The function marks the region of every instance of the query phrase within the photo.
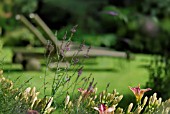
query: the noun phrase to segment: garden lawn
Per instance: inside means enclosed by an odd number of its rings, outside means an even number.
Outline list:
[[[98,92],[100,92],[105,89],[107,84],[110,83],[110,87],[107,90],[111,92],[114,88],[115,89],[121,94],[128,95],[128,94],[132,94],[128,87],[129,86],[136,86],[141,83],[141,86],[145,86],[145,84],[148,80],[149,73],[148,72],[146,68],[149,64],[151,59],[151,55],[135,54],[135,59],[133,60],[127,61],[126,59],[118,58],[99,57],[94,59],[88,59],[84,65],[84,69],[82,74],[81,77],[88,76],[92,73],[92,75],[97,83]],[[40,96],[43,96],[43,90],[44,92],[43,86],[43,82],[45,74],[45,70],[46,68],[44,64],[41,71],[24,71],[22,70],[22,66],[19,64],[12,64],[11,61],[12,55],[11,48],[4,48],[1,53],[0,56],[0,61],[1,59],[2,63],[0,67],[4,70],[4,76],[15,82],[15,86],[19,87],[20,86],[26,87],[30,86],[34,86],[41,92]],[[51,87],[51,82],[52,84],[54,74],[55,74],[53,70],[48,70],[47,74],[46,75],[46,80],[49,84],[46,90],[46,93],[50,95]],[[25,84],[25,83],[28,79],[32,78],[30,81]],[[18,79],[16,78],[21,77]]]

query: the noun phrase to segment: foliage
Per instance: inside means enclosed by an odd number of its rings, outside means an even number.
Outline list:
[[[1,0],[0,9],[0,28],[1,28],[3,33],[0,34],[4,35],[7,31],[15,30],[15,29],[18,25],[17,21],[15,20],[15,16],[18,14],[23,14],[27,16],[31,13],[35,11],[37,7],[37,0],[28,0],[30,1],[24,0]]]
[[[168,16],[170,12],[170,9],[168,5],[170,2],[169,0],[166,0],[163,2],[160,0],[148,1],[150,0],[146,0],[140,4],[141,9],[143,13],[152,15],[153,16],[157,16],[161,18],[163,18],[160,16],[164,16],[162,17],[167,16]],[[143,7],[145,4],[145,8]]]
[[[11,13],[11,17],[12,15],[14,16],[19,13],[26,14],[28,14],[36,10],[37,6],[37,0],[30,0],[29,2],[26,0],[2,0],[2,14],[5,13]]]
[[[79,88],[80,94],[76,98],[72,99],[70,97],[68,93],[65,100],[65,105],[63,109],[64,113],[77,113],[81,112],[82,114],[85,113],[96,113],[95,109],[96,110],[100,112],[98,113],[103,113],[110,114],[114,112],[116,114],[124,114],[122,113],[131,114],[141,114],[139,113],[149,114],[156,113],[154,114],[167,113],[169,112],[168,108],[170,107],[170,100],[166,100],[165,102],[162,102],[162,98],[157,99],[157,95],[155,92],[148,100],[148,97],[144,97],[143,102],[141,102],[135,106],[131,102],[127,109],[122,109],[124,108],[117,107],[119,103],[122,99],[124,95],[119,95],[119,93],[114,90],[113,93],[108,93],[106,89],[110,86],[108,84],[105,90],[99,94],[96,94],[97,91],[96,84],[93,79],[89,84],[87,88],[88,89]],[[38,99],[37,96],[40,93],[36,91],[35,87],[33,88],[28,87],[24,92],[20,92],[19,89],[15,89],[13,88],[13,84],[10,80],[6,79],[2,76],[3,72],[2,69],[0,73],[1,77],[0,79],[1,85],[0,87],[1,91],[1,106],[1,113],[24,113],[35,110],[42,113],[46,114],[50,113],[55,110],[54,109],[51,105],[53,101],[53,97],[49,98]]]
[[[57,53],[52,57],[51,54],[55,51],[50,41],[46,43],[48,44],[47,45],[46,50],[47,50],[46,55],[46,64],[47,68],[46,68],[43,82],[44,90],[44,96],[50,96],[54,97],[54,99],[58,99],[64,95],[69,91],[72,91],[72,96],[75,92],[75,89],[78,85],[80,83],[88,83],[90,76],[88,77],[81,77],[81,76],[83,69],[83,64],[85,59],[88,58],[88,53],[90,48],[85,47],[84,43],[80,44],[77,50],[77,52],[75,52],[71,58],[71,59],[66,58],[65,55],[70,49],[72,44],[72,40],[71,42],[73,36],[76,31],[77,25],[73,27],[72,27],[70,31],[72,32],[66,32],[64,36],[63,37],[61,45],[60,45]],[[47,73],[49,69],[48,69],[51,63],[51,62],[55,62],[55,65],[53,79],[51,83],[46,81]],[[85,50],[85,48],[87,48],[87,52],[83,57],[82,59],[78,57],[78,54],[82,52],[81,51]],[[65,61],[69,61],[69,63],[64,63],[66,64],[64,68],[60,67],[60,63],[65,62]],[[50,85],[51,88],[50,89],[51,91],[47,93],[46,90],[47,85]],[[53,105],[57,107],[60,106],[55,100],[54,100]],[[69,73],[70,68],[73,72]]]
[[[60,29],[66,26],[75,25],[73,24],[78,24],[81,30],[80,34],[84,34],[86,33],[94,35],[95,34],[100,33],[101,35],[106,34],[113,34],[118,40],[117,45],[112,47],[118,50],[124,50],[122,43],[123,40],[128,39],[131,43],[126,45],[131,45],[125,48],[134,52],[155,53],[161,53],[164,49],[168,50],[169,48],[168,46],[170,41],[169,38],[170,34],[169,30],[170,26],[169,19],[170,9],[168,5],[170,0],[165,0],[162,2],[161,0],[157,0],[149,1],[151,0],[137,1],[133,1],[129,0],[119,1],[118,0],[112,1],[108,0],[102,1],[93,0],[93,1],[74,0],[70,1],[62,0],[29,0],[31,1],[23,0],[2,0],[2,4],[0,6],[0,25],[3,29],[8,30],[12,27],[13,29],[17,23],[14,18],[17,13],[21,13],[28,17],[28,13],[34,12],[38,13],[47,24],[53,29]],[[115,16],[109,15],[107,12],[112,11],[118,14]],[[94,38],[89,41],[92,42]]]
[[[12,7],[11,3],[12,5],[12,0],[1,0],[0,11],[0,16],[4,17],[2,18],[7,18],[11,17],[11,9],[12,11],[11,7],[12,9],[11,5]]]
[[[11,20],[12,14],[11,10],[12,12],[12,0],[1,0],[0,9],[0,27],[1,31],[0,34],[3,35],[5,30],[8,30],[12,28],[11,26],[8,25],[13,25],[13,20]]]
[[[14,0],[13,3],[13,13],[16,14],[23,14],[27,15],[35,11],[37,7],[37,0],[28,0],[30,1],[26,0]]]
[[[53,100],[53,98],[48,98],[38,99],[37,95],[40,93],[38,91],[37,93],[35,87],[33,88],[28,87],[25,91],[22,91],[21,88],[13,88],[13,82],[3,77],[3,72],[1,69],[0,71],[0,105],[1,103],[0,108],[1,108],[0,113],[6,113],[10,114],[15,113],[24,114],[29,110],[35,110],[42,113],[43,114],[47,114],[51,113],[54,109],[55,108],[51,107],[51,104]],[[27,83],[26,81],[25,83]]]
[[[169,57],[157,57],[153,60],[152,60],[148,70],[149,70],[150,75],[149,80],[146,85],[147,86],[153,88],[153,90],[157,92],[159,96],[160,96],[164,99],[167,99],[170,95],[170,93],[168,89],[166,88],[169,87],[170,76],[170,72],[169,68],[170,66],[170,62],[168,58]]]
[[[84,114],[85,113],[95,113],[95,112],[94,108],[95,109],[97,110],[98,108],[97,107],[101,105],[102,104],[103,104],[108,107],[112,107],[115,108],[121,100],[123,97],[123,95],[119,95],[118,92],[117,93],[115,89],[113,92],[114,93],[107,93],[107,91],[105,90],[100,93],[101,94],[96,94],[97,90],[97,88],[95,88],[95,83],[93,86],[92,83],[94,82],[91,82],[88,87],[89,88],[85,89],[80,88],[78,89],[80,92],[79,97],[76,99],[70,100],[70,98],[68,94],[65,101],[65,105],[64,112],[67,113],[80,113],[80,112]]]
[[[13,89],[13,85],[12,81],[11,81],[7,79],[6,79],[2,76],[3,72],[4,71],[0,70],[0,77],[1,75],[0,80],[1,84],[0,85],[0,91],[1,101],[0,99],[1,103],[0,101],[1,111],[0,109],[1,113],[12,113],[14,110],[14,112],[17,111],[15,105],[16,107],[17,101],[16,102],[15,97],[18,93],[19,91],[16,90],[18,89]],[[26,107],[27,109],[27,105],[23,104],[21,109],[20,110],[18,109],[19,112],[22,112]]]
[[[35,45],[35,39],[33,34],[25,28],[16,28],[16,29],[10,32],[4,36],[5,38],[3,39],[4,45],[5,46],[24,46],[33,45],[31,46]],[[13,40],[11,43],[11,39]]]
[[[116,43],[117,45],[117,40],[118,40],[115,34],[86,34],[82,31],[80,30],[82,29],[78,29],[72,38],[72,41],[76,42],[80,42],[84,41],[86,43],[84,44],[90,45],[102,47],[106,47],[111,48],[115,47]],[[64,32],[71,28],[70,26],[65,26],[67,27],[64,27],[57,32],[58,33],[57,35],[59,40],[62,40],[62,36],[66,33]],[[94,41],[95,38],[95,43]]]
[[[40,92],[36,92],[36,88],[34,87],[32,88],[28,87],[24,92],[19,94],[19,95],[15,97],[16,100],[27,104],[29,105],[29,109],[27,110],[35,110],[42,113],[43,114],[48,114],[54,111],[56,109],[52,107],[51,106],[51,105],[53,101],[53,97],[48,98],[38,99],[37,97],[39,93]]]
[[[48,25],[53,28],[58,29],[66,25],[68,25],[68,23],[73,24],[73,25],[78,24],[81,30],[88,32],[95,32],[95,31],[100,29],[100,26],[98,22],[98,13],[99,15],[98,9],[100,9],[103,5],[107,4],[107,1],[100,1],[100,2],[97,0],[89,1],[91,0],[82,1],[84,0],[74,0],[70,1],[64,0],[43,0],[39,3],[41,3],[41,10],[40,8],[37,12],[41,17],[47,21],[45,22],[49,22],[49,24]],[[55,23],[55,25],[52,25],[52,23]],[[45,18],[48,16],[50,18]],[[47,7],[51,7],[52,8],[47,8]],[[53,10],[56,9],[58,10]],[[62,21],[65,20],[64,22]]]
[[[1,39],[0,41],[0,53],[1,53],[3,45],[3,43]]]
[[[114,34],[107,34],[105,35],[85,35],[81,38],[86,42],[86,44],[95,46],[104,47],[114,47],[117,42],[117,40]],[[91,39],[95,39],[95,43],[93,40]]]
[[[72,114],[81,112],[82,114],[87,113],[97,113],[97,111],[102,114],[102,113],[111,114],[113,113],[118,114],[141,114],[139,113],[148,114],[154,114],[152,113],[158,114],[163,113],[161,114],[167,113],[169,112],[168,108],[170,108],[170,101],[169,99],[164,102],[162,102],[162,98],[157,99],[157,94],[155,93],[149,98],[146,96],[140,103],[135,106],[132,106],[135,104],[131,103],[130,104],[127,109],[125,109],[118,107],[119,102],[123,99],[123,95],[119,95],[119,93],[115,90],[111,93],[107,92],[107,87],[108,89],[109,85],[107,85],[106,90],[102,91],[100,94],[96,94],[97,90],[96,85],[92,79],[87,87],[87,89],[80,88],[77,90],[81,93],[76,97],[72,98],[67,94],[64,104],[65,105],[63,108],[63,113],[67,113]],[[1,85],[0,87],[1,91],[0,93],[1,97],[1,109],[1,113],[24,113],[34,111],[40,112],[43,114],[48,114],[55,110],[54,109],[51,105],[53,101],[52,97],[48,98],[38,99],[37,96],[40,93],[36,91],[35,87],[33,88],[28,87],[24,92],[19,91],[19,89],[14,89],[13,87],[13,83],[9,80],[3,77],[3,72],[1,69],[0,73],[1,77],[0,79]]]
[[[44,99],[38,99],[36,89],[28,87],[23,93],[20,88],[18,89],[13,89],[13,83],[2,76],[0,82],[1,80],[2,96],[2,105],[1,105],[3,109],[9,108],[9,107],[5,107],[7,103],[11,103],[10,107],[9,112],[24,113],[31,111],[36,111],[42,113],[51,113],[54,109],[60,105],[57,101],[57,99],[63,96],[67,93],[65,103],[65,105],[63,101],[61,105],[63,108],[63,112],[66,113],[97,113],[97,110],[100,114],[105,113],[107,114],[112,113],[122,114],[124,113],[131,114],[148,113],[152,114],[153,113],[164,113],[169,111],[168,109],[170,106],[170,101],[168,100],[162,103],[162,98],[158,99],[156,94],[154,94],[150,98],[146,97],[142,101],[143,93],[151,89],[142,89],[138,86],[130,89],[135,90],[134,93],[137,99],[136,107],[135,105],[134,108],[132,102],[128,107],[128,109],[124,109],[118,106],[124,95],[119,95],[119,93],[114,90],[111,94],[107,91],[109,84],[107,86],[105,90],[98,94],[97,93],[96,84],[93,78],[91,81],[91,73],[89,77],[81,77],[83,69],[82,62],[83,64],[84,60],[80,60],[77,56],[85,47],[83,43],[80,46],[78,50],[74,55],[70,62],[70,66],[67,66],[63,69],[59,67],[59,63],[67,59],[63,56],[70,50],[71,40],[73,36],[76,31],[76,25],[71,30],[70,36],[66,35],[70,33],[67,33],[64,35],[62,43],[55,58],[51,58],[52,51],[54,51],[53,45],[49,42],[47,42],[46,64],[46,68],[43,83],[44,95]],[[46,92],[48,82],[46,80],[49,63],[54,60],[55,62],[56,60],[57,68],[55,69],[55,73],[53,77],[50,89],[52,90],[50,94]],[[84,58],[88,58],[88,53],[90,48],[88,48]],[[68,72],[71,67],[74,73],[70,74]],[[77,87],[80,94],[75,95]],[[82,88],[78,88],[79,85]],[[68,94],[71,93],[71,96]],[[0,73],[2,74],[2,70]]]
[[[162,113],[160,114],[169,113],[170,101],[169,99],[164,102],[162,102],[162,98],[157,99],[157,95],[155,92],[149,99],[147,96],[141,101],[134,105],[133,103],[130,103],[126,110],[117,106],[122,99],[123,97],[123,95],[119,95],[114,89],[113,93],[109,93],[107,92],[107,88],[97,96],[96,91],[98,89],[95,89],[91,86],[93,85],[89,85],[88,89],[85,90],[81,88],[79,89],[81,93],[77,99],[71,100],[70,96],[68,94],[66,97],[65,101],[65,105],[64,112],[67,114],[81,113],[83,114],[87,113],[92,114],[96,113],[95,109],[96,110],[100,113],[98,114],[142,114],[140,113],[147,114],[154,114],[152,113],[158,114]],[[136,92],[139,92],[140,91],[140,87],[138,91],[137,89]],[[139,94],[137,93],[134,95]]]

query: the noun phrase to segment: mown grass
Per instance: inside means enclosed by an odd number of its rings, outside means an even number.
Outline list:
[[[83,73],[81,77],[88,76],[92,73],[92,75],[97,83],[98,91],[100,92],[105,89],[107,84],[110,83],[110,87],[107,90],[111,92],[114,88],[115,89],[121,94],[125,95],[124,100],[128,100],[129,98],[125,96],[131,94],[132,94],[128,87],[129,86],[135,86],[139,84],[143,87],[148,80],[148,78],[149,74],[146,68],[150,61],[151,57],[150,55],[139,54],[135,54],[135,59],[130,61],[128,61],[125,59],[119,58],[115,58],[99,57],[95,59],[88,59],[88,61],[84,64],[84,68]],[[2,62],[1,68],[4,70],[4,76],[14,81],[19,77],[20,77],[15,83],[16,86],[19,86],[25,83],[25,81],[31,79],[29,78],[33,78],[27,83],[25,87],[28,86],[34,86],[41,92],[40,96],[43,96],[43,78],[45,74],[45,70],[46,66],[43,66],[41,71],[24,71],[22,70],[22,66],[19,64],[12,64],[11,61],[12,55],[11,48],[4,48],[0,57],[0,59]],[[49,84],[47,88],[47,93],[50,95],[52,79],[53,81],[54,71],[52,70],[48,70],[46,77],[46,81],[50,83]]]

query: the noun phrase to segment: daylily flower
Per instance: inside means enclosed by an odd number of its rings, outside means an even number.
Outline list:
[[[109,107],[109,108],[104,104],[100,104],[99,107],[95,107],[93,108],[99,112],[99,114],[114,114],[115,107]]]
[[[136,98],[137,103],[140,103],[143,96],[145,92],[150,91],[152,89],[150,88],[144,89],[140,89],[140,84],[136,87],[131,87],[129,86],[130,89],[134,94]]]

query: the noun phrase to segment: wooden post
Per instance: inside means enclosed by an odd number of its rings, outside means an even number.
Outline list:
[[[55,50],[57,50],[59,46],[59,43],[57,39],[53,33],[50,29],[40,17],[36,14],[31,13],[30,16],[30,18],[34,20],[39,27],[43,30],[44,30],[44,31],[49,38],[52,42],[52,43],[55,47]]]
[[[21,21],[34,35],[39,39],[44,46],[48,43],[47,42],[45,38],[38,29],[31,24],[23,15],[18,15],[20,14],[16,15],[16,19]]]

